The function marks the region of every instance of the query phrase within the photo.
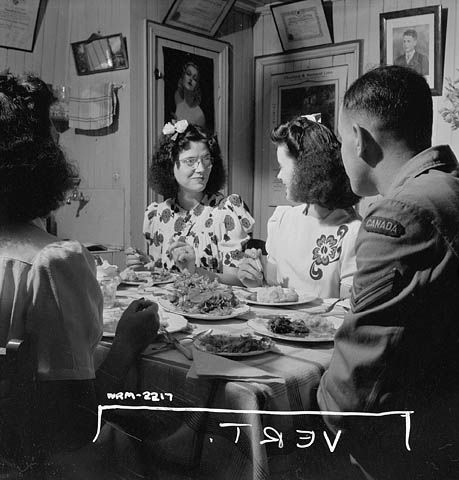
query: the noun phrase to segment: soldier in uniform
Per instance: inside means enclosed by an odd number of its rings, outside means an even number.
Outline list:
[[[350,313],[337,333],[332,361],[321,381],[317,399],[321,411],[366,412],[413,411],[409,438],[405,437],[406,420],[398,416],[373,417],[327,416],[325,420],[329,428],[336,433],[342,431],[340,442],[348,451],[357,471],[350,478],[383,479],[459,479],[459,192],[458,163],[449,146],[431,147],[432,123],[432,101],[429,86],[421,75],[406,67],[384,66],[368,72],[353,83],[345,94],[339,120],[343,161],[355,193],[364,196],[379,194],[383,197],[371,205],[357,237],[356,248],[357,272],[354,277]]]

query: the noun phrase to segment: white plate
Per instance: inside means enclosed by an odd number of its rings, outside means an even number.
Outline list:
[[[275,333],[268,329],[268,319],[264,318],[256,318],[248,321],[248,325],[256,332],[263,335],[278,339],[297,342],[329,342],[334,340],[334,335],[315,334],[313,330],[307,336],[288,335]],[[338,318],[329,316],[330,317],[324,317],[333,323],[336,329],[338,329],[343,320]]]
[[[229,319],[234,318],[246,313],[251,309],[246,305],[242,305],[233,309],[232,313],[227,315],[218,315],[199,313],[190,313],[182,311],[176,307],[170,302],[164,299],[158,299],[158,303],[167,311],[188,317],[188,318],[202,320],[213,321]]]
[[[305,293],[300,293],[298,301],[294,302],[261,302],[248,299],[250,298],[245,298],[246,303],[261,306],[266,306],[285,307],[290,306],[299,305],[311,302],[317,299],[317,295]]]
[[[202,342],[200,338],[196,338],[193,342],[194,347],[203,352],[211,354],[216,355],[227,357],[242,357],[255,356],[267,353],[275,350],[275,344],[273,343],[270,348],[262,350],[256,350],[248,352],[211,352],[207,350],[205,346]]]
[[[116,308],[104,310],[104,323],[103,327],[104,329],[103,336],[108,337],[114,337],[117,324],[125,308],[119,307],[114,307]],[[161,309],[160,312],[161,320],[167,322],[166,330],[170,333],[175,333],[183,330],[188,326],[188,321],[182,316],[171,312],[167,312]]]
[[[121,284],[132,286],[137,286],[146,284],[150,286],[157,285],[173,283],[177,277],[173,274],[168,278],[161,280],[154,280],[154,277],[152,277],[152,271],[138,271],[136,272],[138,279],[132,281],[126,280],[121,280]]]

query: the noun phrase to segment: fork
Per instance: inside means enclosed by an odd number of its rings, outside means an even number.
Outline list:
[[[327,308],[319,313],[327,313],[333,310],[334,307],[340,302],[347,299],[345,297],[341,297],[339,298],[331,303],[332,304],[327,304]],[[343,306],[344,310],[348,310],[348,308]]]

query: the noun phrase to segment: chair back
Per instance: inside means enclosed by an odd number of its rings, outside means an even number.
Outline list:
[[[36,472],[28,478],[39,478],[37,468],[41,463],[43,456],[41,445],[36,402],[37,398],[36,363],[33,345],[30,339],[21,340],[13,339],[8,342],[5,348],[0,349],[0,463],[20,472],[23,479],[29,472]]]

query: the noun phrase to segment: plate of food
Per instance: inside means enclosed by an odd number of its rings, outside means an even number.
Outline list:
[[[275,306],[280,307],[298,305],[311,302],[317,298],[317,296],[313,294],[303,293],[298,294],[294,289],[288,288],[283,288],[279,286],[274,286],[270,287],[261,287],[254,289],[252,293],[245,297],[245,303],[262,306]]]
[[[164,329],[170,333],[175,333],[181,331],[186,330],[188,326],[188,321],[183,316],[170,312],[166,312],[160,309],[160,329]],[[117,324],[125,308],[125,307],[120,307],[104,310],[103,337],[114,337],[115,335]]]
[[[208,278],[197,275],[186,275],[182,274],[177,277],[174,283],[172,292],[165,298],[160,299],[159,303],[165,310],[195,319],[204,320],[222,320],[236,317],[248,312],[250,308],[238,299],[230,286],[220,284],[217,280],[209,280]]]
[[[157,285],[170,283],[174,282],[175,278],[174,274],[163,269],[147,270],[135,270],[129,267],[120,273],[121,283],[122,284],[130,286],[149,285]]]
[[[333,341],[336,331],[342,323],[342,319],[333,317],[315,314],[300,313],[300,314],[286,316],[282,315],[265,315],[263,318],[259,317],[249,320],[248,324],[253,330],[259,334],[282,340],[301,342],[326,342]]]
[[[242,357],[260,355],[271,351],[275,351],[275,342],[270,338],[265,336],[260,338],[254,336],[249,333],[239,335],[215,334],[201,335],[192,342],[195,348],[204,352],[227,357]]]

